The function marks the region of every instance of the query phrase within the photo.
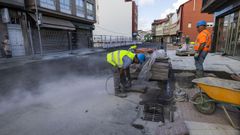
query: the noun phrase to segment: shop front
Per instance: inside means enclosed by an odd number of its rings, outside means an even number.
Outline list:
[[[228,1],[222,5],[219,5],[219,7],[212,8],[212,11],[207,11],[209,10],[203,11],[209,13],[214,13],[215,16],[215,29],[213,39],[213,49],[217,52],[219,52],[223,54],[240,60],[240,1],[234,1],[228,2]],[[213,11],[214,8],[214,12]]]
[[[216,51],[225,53],[226,54],[230,56],[239,57],[240,57],[240,19],[239,14],[240,16],[240,10],[238,10],[234,12],[218,18],[217,19],[218,24],[216,46]]]

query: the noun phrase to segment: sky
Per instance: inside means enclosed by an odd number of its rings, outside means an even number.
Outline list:
[[[138,24],[139,30],[151,30],[151,23],[156,19],[161,19],[165,18],[167,14],[174,12],[176,12],[176,11],[180,5],[184,3],[189,0],[136,0],[136,1],[138,5],[138,10],[139,20]]]

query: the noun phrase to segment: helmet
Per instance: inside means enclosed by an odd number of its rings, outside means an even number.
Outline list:
[[[202,20],[197,23],[197,27],[202,26],[206,26],[207,25],[206,21]]]
[[[141,53],[137,54],[137,57],[140,63],[142,64],[145,60],[145,55]]]

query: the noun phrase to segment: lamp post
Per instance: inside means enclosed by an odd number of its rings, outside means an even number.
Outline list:
[[[35,6],[36,10],[35,14],[36,16],[36,20],[38,32],[39,39],[40,51],[40,55],[42,56],[43,55],[43,51],[42,42],[40,28],[40,24],[41,22],[40,21],[38,9],[37,0],[35,0]]]

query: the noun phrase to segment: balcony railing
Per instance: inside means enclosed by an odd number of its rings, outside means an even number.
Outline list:
[[[203,0],[202,7],[202,12],[205,13],[212,13],[218,9],[216,8],[218,8],[224,4],[224,3],[228,1],[229,0],[221,0],[221,3],[220,0]]]
[[[94,3],[91,3],[94,1],[88,0],[83,0],[82,2],[77,0],[38,0],[38,6],[45,10],[46,9],[51,10],[54,12],[60,13],[69,14],[70,16],[79,17],[93,21],[96,18],[95,15]],[[34,4],[35,3],[30,0],[28,0],[28,2],[30,6]],[[33,5],[32,8],[35,8]]]
[[[0,3],[4,3],[4,4],[13,6],[18,7],[22,7],[23,9],[24,5],[24,0],[0,0]]]
[[[102,35],[96,35],[92,37],[94,38],[93,39],[94,47],[107,48],[111,48],[123,46],[127,46],[135,44],[141,44],[141,42],[133,40],[131,37],[119,36]]]

